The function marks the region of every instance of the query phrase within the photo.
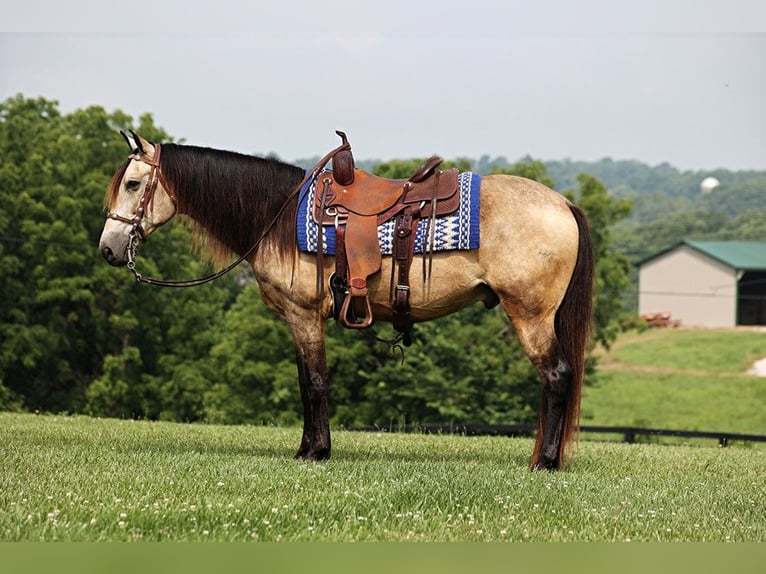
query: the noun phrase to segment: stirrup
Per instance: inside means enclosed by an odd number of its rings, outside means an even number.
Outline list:
[[[364,329],[370,327],[373,322],[373,315],[368,295],[354,295],[348,291],[341,308],[339,319],[344,326],[351,329]],[[354,299],[358,299],[363,298],[365,302],[365,316],[360,320],[354,315],[352,303]],[[349,312],[353,315],[349,318]]]

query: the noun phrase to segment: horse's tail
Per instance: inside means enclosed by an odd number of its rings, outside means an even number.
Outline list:
[[[593,298],[595,267],[594,253],[589,225],[584,211],[574,204],[570,204],[570,209],[578,226],[579,234],[578,257],[565,295],[555,317],[555,332],[561,353],[572,370],[572,378],[568,393],[562,427],[558,461],[563,463],[567,460],[571,444],[577,437],[579,426],[581,393],[585,368],[585,359],[593,323]],[[536,443],[532,460],[538,460],[542,446],[545,405],[541,405]]]

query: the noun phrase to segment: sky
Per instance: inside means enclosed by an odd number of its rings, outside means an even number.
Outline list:
[[[543,160],[636,160],[652,165],[666,162],[682,170],[766,169],[766,3],[761,0],[542,0],[402,1],[291,0],[255,2],[180,0],[129,3],[94,0],[0,0],[0,102],[19,94],[56,100],[63,114],[93,105],[133,116],[151,112],[156,124],[185,143],[258,154],[275,154],[288,161],[322,155],[337,145],[336,128],[346,131],[358,159],[411,159],[437,154],[448,159],[504,156],[511,162],[528,156]]]

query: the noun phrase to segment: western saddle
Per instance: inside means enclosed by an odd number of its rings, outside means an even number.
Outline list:
[[[382,258],[377,227],[395,217],[390,296],[394,328],[399,332],[405,345],[411,344],[412,319],[410,313],[409,288],[409,273],[414,254],[416,230],[421,219],[428,219],[428,236],[423,248],[423,282],[429,277],[434,243],[435,217],[454,213],[459,208],[458,169],[436,170],[442,160],[436,155],[427,160],[406,180],[385,179],[355,168],[353,155],[345,133],[337,131],[343,142],[332,155],[333,172],[319,172],[313,209],[314,219],[319,226],[317,286],[320,293],[324,293],[321,226],[334,225],[336,235],[335,272],[329,281],[335,299],[334,315],[344,326],[353,329],[364,329],[372,324],[373,318],[367,287],[368,278],[381,270]],[[426,256],[429,263],[426,270]]]

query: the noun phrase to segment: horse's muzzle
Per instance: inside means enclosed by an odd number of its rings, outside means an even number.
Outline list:
[[[106,261],[111,265],[117,267],[125,266],[127,262],[125,257],[120,257],[113,252],[109,246],[101,246],[101,254]]]

